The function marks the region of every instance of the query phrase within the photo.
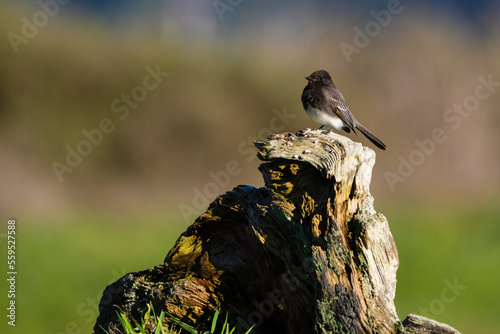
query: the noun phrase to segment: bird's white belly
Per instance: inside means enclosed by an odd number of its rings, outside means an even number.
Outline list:
[[[306,111],[307,113],[313,121],[321,125],[324,125],[328,127],[333,128],[332,127],[338,130],[342,129],[344,126],[344,122],[336,115],[330,115],[324,112],[319,111],[316,109],[310,106],[309,105]]]

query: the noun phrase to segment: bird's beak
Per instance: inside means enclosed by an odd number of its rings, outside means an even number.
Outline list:
[[[307,76],[304,78],[308,80],[308,81],[312,79],[311,78]]]

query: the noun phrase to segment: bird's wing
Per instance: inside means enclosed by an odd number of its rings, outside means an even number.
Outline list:
[[[326,96],[327,103],[333,113],[334,113],[351,129],[356,133],[355,128],[355,124],[356,122],[346,103],[344,98],[342,94],[337,89],[335,93],[328,89],[329,88],[324,88],[323,91],[325,98]]]

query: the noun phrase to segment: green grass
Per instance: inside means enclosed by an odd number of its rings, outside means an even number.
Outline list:
[[[128,272],[143,270],[163,262],[164,257],[186,226],[158,216],[123,218],[100,215],[83,214],[59,219],[18,217],[17,240],[17,255],[18,271],[16,291],[17,319],[16,328],[1,324],[10,333],[19,332],[32,333],[91,333],[98,313],[97,306],[103,290],[109,284]],[[449,324],[464,333],[496,333],[500,322],[497,316],[500,305],[500,293],[498,287],[500,276],[500,246],[498,242],[500,235],[500,209],[492,206],[466,209],[394,208],[382,211],[387,217],[398,248],[400,261],[396,298],[396,305],[399,316],[403,318],[410,313],[422,313],[420,309],[445,305],[442,309],[427,314],[435,319]],[[452,283],[456,280],[466,287],[452,302],[442,303],[442,292],[447,286],[445,281]],[[453,295],[445,292],[445,299],[449,300]]]
[[[155,216],[136,218],[124,218],[86,214],[63,218],[29,218],[17,217],[17,265],[16,304],[17,308],[16,327],[0,325],[11,332],[64,333],[80,329],[82,333],[91,333],[98,313],[98,304],[105,287],[128,272],[144,270],[161,263],[170,248],[186,226],[173,224],[168,219]]]
[[[153,322],[155,329],[156,327],[154,334],[177,334],[183,333],[200,334],[213,334],[217,333],[226,334],[232,334],[236,329],[236,327],[231,327],[228,321],[228,312],[223,322],[219,317],[219,308],[215,311],[213,316],[211,316],[210,331],[200,331],[193,327],[183,322],[166,312],[162,311],[158,317],[149,303],[147,309],[143,311],[143,316],[139,322],[134,318],[132,322],[127,318],[122,310],[118,308],[117,315],[125,331],[123,334],[153,334],[148,328],[151,327],[150,318],[151,313],[153,313]],[[165,318],[170,320],[171,324],[170,327],[165,329],[163,323]],[[244,333],[247,334],[251,332],[253,326]],[[110,333],[105,330],[106,333]]]
[[[500,324],[497,315],[500,308],[500,291],[497,286],[500,278],[500,246],[498,242],[500,235],[500,208],[493,203],[490,207],[479,206],[467,209],[416,209],[393,210],[387,216],[399,251],[400,265],[397,277],[396,305],[399,316],[403,318],[410,313],[423,313],[432,318],[449,324],[464,333],[496,333]],[[448,286],[456,284],[460,286],[454,293]]]

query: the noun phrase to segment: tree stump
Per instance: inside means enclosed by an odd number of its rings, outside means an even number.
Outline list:
[[[288,133],[275,135],[255,142],[259,158],[265,162],[259,166],[266,185],[262,188],[240,186],[216,198],[205,212],[182,234],[166,257],[164,263],[148,270],[128,274],[106,288],[100,303],[100,314],[94,329],[96,334],[104,333],[101,326],[112,334],[121,329],[114,305],[118,305],[129,319],[139,319],[143,310],[150,304],[158,315],[162,309],[189,325],[201,325],[218,308],[227,313],[238,333],[243,333],[254,324],[253,333],[459,333],[448,326],[413,314],[403,322],[399,321],[394,304],[398,253],[386,218],[374,210],[369,188],[376,153],[340,135],[307,129],[294,134]]]

